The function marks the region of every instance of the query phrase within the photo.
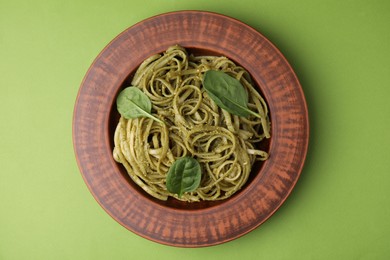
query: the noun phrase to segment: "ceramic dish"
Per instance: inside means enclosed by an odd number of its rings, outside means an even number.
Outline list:
[[[76,158],[82,175],[93,196],[109,215],[126,228],[143,237],[162,244],[184,247],[198,247],[214,245],[229,241],[248,233],[266,221],[282,204],[290,194],[300,175],[305,160],[308,144],[308,113],[303,91],[295,74],[286,60],[276,47],[261,34],[249,26],[235,19],[214,13],[195,11],[180,11],[151,17],[129,28],[112,40],[93,62],[81,85],[75,105],[73,121],[73,141]],[[181,45],[194,54],[205,54],[224,55],[245,68],[251,75],[269,106],[272,127],[271,140],[264,145],[270,155],[268,160],[252,168],[251,177],[242,190],[224,201],[214,202],[187,203],[172,199],[161,201],[154,199],[133,183],[122,166],[114,161],[112,156],[113,144],[113,133],[119,117],[115,104],[116,97],[120,90],[127,86],[132,75],[142,61],[153,54],[162,52],[175,43]]]

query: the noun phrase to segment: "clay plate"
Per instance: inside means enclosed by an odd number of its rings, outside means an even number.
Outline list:
[[[299,81],[287,61],[274,45],[258,32],[249,26],[235,19],[214,13],[195,11],[182,11],[159,15],[143,21],[129,28],[112,40],[93,62],[82,83],[76,100],[73,119],[73,141],[75,153],[80,170],[85,182],[98,203],[119,223],[136,234],[159,243],[183,247],[198,247],[214,245],[229,241],[244,235],[262,224],[279,208],[289,195],[299,178],[307,152],[309,126],[306,102]],[[272,126],[272,136],[269,142],[265,143],[263,148],[268,150],[270,158],[262,164],[258,164],[253,167],[250,179],[241,191],[225,201],[204,203],[186,203],[171,199],[165,202],[156,200],[144,192],[131,181],[123,167],[112,159],[113,133],[119,117],[115,104],[115,99],[120,90],[127,86],[132,75],[141,62],[152,54],[161,52],[175,44],[179,44],[196,54],[213,54],[226,56],[248,70],[269,106]]]

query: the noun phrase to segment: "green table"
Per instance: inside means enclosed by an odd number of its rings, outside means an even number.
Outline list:
[[[0,0],[0,113],[1,117],[0,140],[0,259],[269,259],[390,259],[390,161],[387,157],[390,153],[390,106],[387,101],[390,93],[390,1],[280,1],[234,0],[216,1],[205,0],[189,1],[172,0],[158,1],[145,0],[111,1],[12,1]],[[154,243],[132,233],[113,220],[95,201],[83,181],[75,160],[72,144],[72,116],[74,103],[82,79],[93,60],[109,41],[128,27],[146,18],[165,12],[185,9],[213,11],[237,18],[257,29],[272,41],[284,54],[298,75],[305,93],[309,109],[311,132],[309,150],[305,167],[296,188],[283,206],[264,224],[252,232],[234,241],[213,247],[194,249],[175,248]]]

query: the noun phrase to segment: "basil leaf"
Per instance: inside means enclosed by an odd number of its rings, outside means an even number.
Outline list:
[[[203,86],[210,97],[219,107],[229,112],[229,113],[243,117],[247,117],[251,115],[261,118],[261,116],[255,112],[251,111],[248,107],[248,95],[240,81],[221,71],[209,70],[205,72],[203,80]]]
[[[166,180],[166,186],[169,192],[176,194],[180,197],[182,196],[184,192],[190,192],[195,190],[199,186],[201,178],[201,168],[199,162],[195,159],[191,157],[183,157],[178,159],[173,163],[168,172]]]
[[[121,91],[116,100],[117,108],[120,114],[127,119],[137,118],[142,117],[148,117],[159,122],[163,124],[164,122],[159,119],[151,114],[152,105],[150,100],[141,90],[136,87],[128,87]]]

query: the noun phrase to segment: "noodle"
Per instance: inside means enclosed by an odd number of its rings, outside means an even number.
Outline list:
[[[268,156],[267,152],[257,149],[258,144],[265,138],[270,138],[270,125],[267,106],[264,100],[252,85],[249,75],[244,69],[225,57],[188,55],[185,49],[177,45],[171,47],[164,53],[151,56],[140,65],[132,80],[132,85],[137,87],[147,95],[152,103],[153,114],[163,120],[165,125],[148,118],[128,119],[121,117],[115,131],[113,156],[115,160],[123,165],[134,182],[149,194],[158,199],[165,200],[170,196],[183,201],[218,200],[226,199],[240,189],[248,179],[252,167],[256,160],[266,160]],[[203,72],[211,69],[223,71],[239,80],[248,93],[249,99],[248,108],[263,116],[261,119],[251,116],[245,118],[233,115],[217,106],[208,96],[202,85]],[[195,191],[185,193],[180,197],[167,191],[165,184],[168,170],[176,159],[185,156],[190,156],[196,158],[202,167],[202,176],[200,185]]]

